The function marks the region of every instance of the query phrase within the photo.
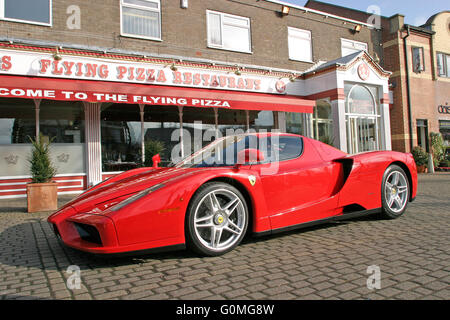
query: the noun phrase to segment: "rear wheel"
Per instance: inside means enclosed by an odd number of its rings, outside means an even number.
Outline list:
[[[202,254],[210,256],[217,256],[230,251],[236,247],[241,241],[245,234],[248,224],[248,209],[244,198],[240,192],[234,187],[228,184],[217,182],[214,182],[203,185],[194,196],[187,212],[187,228],[186,233],[189,246],[195,251]]]
[[[409,201],[410,191],[410,187],[408,178],[404,170],[400,167],[396,165],[391,165],[384,174],[381,193],[382,199],[382,216],[389,219],[395,219],[401,216],[405,211]]]

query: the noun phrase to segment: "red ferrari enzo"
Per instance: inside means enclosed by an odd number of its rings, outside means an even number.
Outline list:
[[[411,154],[386,151],[349,155],[318,141],[297,135],[267,133],[234,135],[219,139],[174,165],[164,168],[140,168],[122,173],[91,188],[50,216],[48,220],[52,225],[56,234],[67,246],[84,251],[101,254],[133,253],[156,249],[179,249],[187,246],[201,254],[213,256],[226,253],[237,246],[248,231],[256,235],[265,235],[320,223],[352,218],[373,213],[377,213],[388,219],[399,218],[405,211],[408,203],[415,198],[417,190],[417,169]]]

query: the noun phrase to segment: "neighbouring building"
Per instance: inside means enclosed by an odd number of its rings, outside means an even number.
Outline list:
[[[191,138],[200,130],[202,136],[207,128],[216,133],[205,140],[226,134],[228,130],[277,130],[311,136],[351,153],[375,150],[391,149],[391,140],[388,71],[379,65],[380,48],[372,39],[381,32],[375,25],[342,16],[272,0],[198,0],[192,1],[166,0],[114,0],[96,1],[66,0],[0,0],[0,198],[25,196],[25,186],[30,180],[27,158],[31,149],[29,138],[40,134],[46,139],[53,141],[52,158],[59,172],[56,177],[59,193],[76,193],[117,173],[145,164],[145,145],[157,140],[164,143],[163,164],[169,163],[172,148],[180,145],[180,157],[196,150]]]
[[[418,145],[430,152],[430,132],[441,132],[446,144],[450,146],[450,11],[444,11],[433,16],[422,26],[413,26],[404,23],[404,16],[398,14],[391,17],[379,16],[381,32],[373,32],[373,46],[380,49],[375,51],[379,56],[381,66],[392,72],[390,79],[390,92],[392,103],[390,112],[391,120],[392,146],[393,150],[405,152],[410,152],[413,147]],[[319,1],[309,0],[305,6],[317,10],[343,16],[360,21],[375,21],[372,15],[368,13]]]
[[[432,67],[434,71],[433,78],[435,81],[435,102],[434,107],[437,114],[439,129],[443,136],[447,145],[450,146],[450,11],[445,11],[435,15],[428,19],[427,23],[423,27],[436,33],[431,44],[432,58]]]

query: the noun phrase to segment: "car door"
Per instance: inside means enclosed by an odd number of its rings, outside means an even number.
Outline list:
[[[273,155],[268,163],[252,165],[251,169],[257,171],[260,176],[269,213],[272,229],[276,229],[288,226],[326,218],[334,214],[337,203],[337,197],[333,193],[335,189],[337,167],[339,164],[331,162],[324,162],[309,140],[298,136],[281,135],[278,142],[271,142],[272,149],[279,152],[279,158],[275,162]]]

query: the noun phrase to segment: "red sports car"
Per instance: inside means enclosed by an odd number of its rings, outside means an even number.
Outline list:
[[[323,143],[309,138],[290,134],[267,133],[234,135],[219,139],[174,165],[164,168],[139,168],[122,173],[91,188],[50,216],[48,220],[53,226],[55,232],[67,246],[84,251],[101,254],[133,253],[157,249],[179,249],[187,246],[201,254],[213,256],[223,254],[236,247],[248,231],[255,235],[265,235],[315,224],[352,218],[376,212],[389,219],[398,218],[404,213],[408,203],[415,198],[417,190],[417,169],[411,154],[386,151],[349,155]]]

